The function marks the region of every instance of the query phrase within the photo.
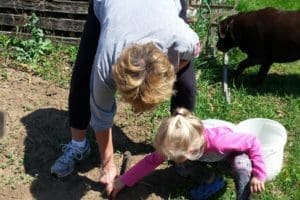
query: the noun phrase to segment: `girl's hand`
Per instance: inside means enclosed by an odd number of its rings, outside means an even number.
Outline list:
[[[125,184],[121,181],[119,177],[115,177],[117,178],[115,179],[112,191],[110,195],[112,199],[115,199],[120,191],[125,187]]]
[[[261,181],[255,177],[252,177],[251,180],[250,185],[250,189],[252,193],[258,193],[264,191],[265,187],[264,188],[264,183],[265,182]]]

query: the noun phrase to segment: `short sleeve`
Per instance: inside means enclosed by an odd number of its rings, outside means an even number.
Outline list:
[[[90,85],[90,97],[91,117],[90,125],[93,128],[95,132],[101,131],[108,128],[111,128],[113,124],[113,119],[115,115],[116,111],[115,90],[110,88],[101,77],[101,76],[97,69],[96,68],[93,72]]]
[[[180,31],[176,38],[177,38],[177,40],[174,46],[175,49],[173,50],[178,51],[181,60],[191,60],[196,57],[198,57],[201,50],[201,46],[200,43],[199,38],[196,32],[195,32],[186,24],[183,25],[186,27],[183,27],[182,31]]]
[[[181,60],[191,60],[196,57],[198,57],[201,50],[201,48],[199,38],[197,34],[192,30],[191,29],[187,29],[187,31],[183,34],[179,36],[175,46],[175,50],[178,51]]]

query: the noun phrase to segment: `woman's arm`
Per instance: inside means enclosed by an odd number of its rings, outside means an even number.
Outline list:
[[[175,72],[179,72],[182,68],[187,67],[190,61],[189,60],[185,60],[181,59],[179,63],[179,67],[177,71]],[[200,42],[198,42],[195,47],[194,49],[193,56],[195,57],[199,56],[199,55],[201,51],[201,47]]]

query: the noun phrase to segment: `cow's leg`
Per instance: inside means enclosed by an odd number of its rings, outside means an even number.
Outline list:
[[[263,83],[267,76],[269,70],[272,64],[272,62],[266,62],[262,63],[259,71],[257,77],[257,79],[256,83],[259,84]]]
[[[248,57],[244,60],[239,63],[238,67],[234,73],[234,79],[237,79],[242,73],[245,69],[249,67],[260,63],[255,59]]]

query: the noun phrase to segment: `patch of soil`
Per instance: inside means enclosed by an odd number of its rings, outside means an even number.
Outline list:
[[[104,188],[98,182],[99,173],[98,169],[99,163],[98,154],[92,131],[89,131],[89,137],[92,141],[92,155],[75,169],[77,170],[70,176],[63,180],[59,180],[52,177],[49,172],[51,166],[55,160],[61,153],[59,144],[66,143],[70,140],[70,134],[68,124],[67,102],[68,96],[68,89],[61,88],[38,77],[22,72],[7,68],[0,68],[0,110],[6,111],[8,115],[6,127],[6,135],[0,141],[0,199],[6,200],[11,199],[38,199],[43,200],[52,199],[106,199],[103,194]],[[152,128],[149,124],[147,114],[136,116],[131,113],[126,105],[119,103],[117,115],[115,118],[115,125],[113,129],[114,141],[116,154],[115,159],[118,166],[121,166],[122,153],[127,150],[131,151],[133,155],[132,164],[136,163],[145,154],[151,152],[152,148],[147,139],[151,138]],[[127,188],[119,195],[119,199],[168,199],[171,188],[176,188],[180,183],[180,177],[176,175],[174,168],[164,165],[159,169],[132,188]]]

